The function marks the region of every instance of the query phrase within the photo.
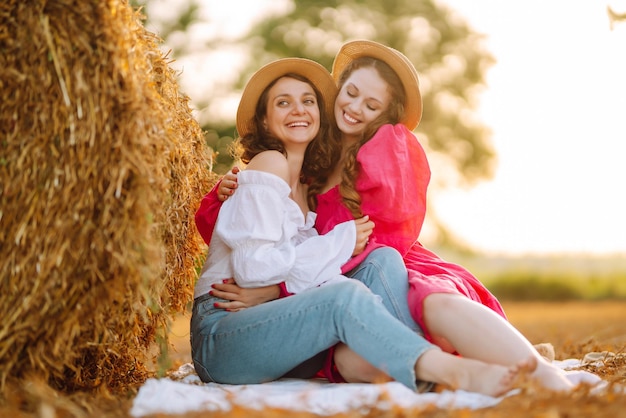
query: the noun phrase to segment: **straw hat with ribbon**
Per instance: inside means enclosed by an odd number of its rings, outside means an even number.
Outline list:
[[[417,72],[415,68],[405,55],[394,49],[373,41],[365,40],[356,40],[345,43],[335,57],[332,69],[332,75],[337,83],[341,75],[345,68],[354,60],[361,57],[371,57],[382,61],[389,65],[396,73],[400,79],[404,87],[406,99],[404,104],[405,114],[401,122],[410,130],[414,130],[418,125],[422,115],[422,102]]]
[[[320,92],[322,96],[320,100],[324,100],[327,114],[332,118],[333,107],[337,91],[336,83],[326,68],[314,61],[302,58],[284,58],[269,63],[259,69],[249,80],[243,92],[237,113],[236,125],[238,134],[242,137],[254,130],[254,119],[258,101],[264,90],[275,80],[290,73],[302,76],[309,80]]]

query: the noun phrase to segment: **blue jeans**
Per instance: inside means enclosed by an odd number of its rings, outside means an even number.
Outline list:
[[[373,262],[351,272],[354,277],[362,279],[381,289],[383,302],[363,284],[356,280],[326,285],[296,295],[266,303],[237,312],[229,312],[215,308],[212,304],[222,300],[205,294],[194,301],[191,323],[191,337],[192,357],[196,371],[203,381],[233,384],[251,384],[276,380],[304,362],[342,341],[373,365],[385,371],[393,378],[411,388],[416,389],[414,365],[424,351],[434,347],[388,311],[385,305],[393,307],[397,302],[399,312],[410,317],[406,303],[406,293],[403,300],[391,300],[401,296],[394,295],[386,280],[377,280],[370,270],[385,267],[385,262]]]
[[[423,331],[411,316],[407,301],[408,289],[408,275],[404,261],[398,251],[390,247],[382,247],[376,249],[369,254],[366,259],[345,275],[363,283],[375,294],[380,296],[384,305],[390,313],[413,331],[423,335]]]

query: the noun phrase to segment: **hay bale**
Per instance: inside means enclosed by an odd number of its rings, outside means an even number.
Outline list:
[[[0,387],[11,381],[37,376],[62,391],[123,387],[143,380],[146,375],[146,353],[154,342],[156,331],[191,299],[196,263],[204,248],[193,223],[193,214],[201,198],[214,180],[210,169],[211,157],[199,126],[192,117],[186,97],[180,94],[173,72],[158,47],[158,38],[145,30],[138,16],[124,0],[4,0],[0,6],[0,252]]]

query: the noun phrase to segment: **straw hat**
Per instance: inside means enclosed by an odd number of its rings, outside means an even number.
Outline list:
[[[332,118],[334,102],[337,91],[336,83],[326,68],[314,61],[302,58],[284,58],[272,62],[259,69],[250,79],[245,87],[238,107],[236,124],[238,134],[242,137],[253,131],[256,107],[261,95],[268,85],[282,76],[291,73],[306,77],[322,94],[321,100],[325,102],[327,114]]]
[[[417,72],[415,68],[405,55],[394,49],[373,41],[365,40],[356,40],[345,43],[337,54],[334,60],[332,70],[332,75],[337,82],[345,68],[355,59],[366,56],[381,60],[390,66],[398,75],[404,87],[406,97],[404,105],[405,111],[405,116],[400,122],[404,124],[410,130],[415,129],[418,125],[422,115],[422,102]]]

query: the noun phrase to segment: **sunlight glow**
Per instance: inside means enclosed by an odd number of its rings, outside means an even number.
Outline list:
[[[491,129],[498,162],[494,179],[467,190],[454,190],[438,193],[432,188],[429,197],[438,217],[466,242],[478,250],[507,254],[580,252],[591,253],[626,253],[626,195],[623,184],[626,177],[625,151],[626,137],[623,121],[626,105],[626,22],[611,24],[606,10],[609,4],[618,12],[626,11],[626,1],[558,1],[528,0],[524,2],[504,2],[500,0],[438,0],[452,8],[478,32],[486,35],[486,45],[498,62],[487,71],[487,88],[478,95],[479,105],[477,117]],[[212,51],[203,57],[188,57],[173,64],[183,71],[181,87],[197,103],[220,87],[220,80],[233,76],[240,70],[237,58],[246,51],[229,47],[229,51]],[[251,23],[275,11],[285,10],[292,3],[286,0],[204,0],[202,11],[217,25],[209,33],[235,37],[245,32]],[[438,167],[437,161],[444,157],[430,156],[434,183],[442,183],[449,174]],[[234,114],[236,100],[230,95],[219,114]],[[348,13],[339,7],[335,18],[353,24]],[[414,31],[423,31],[424,27],[417,18]],[[428,90],[429,84],[424,80],[421,87]],[[440,99],[447,100],[445,92],[441,92]]]
[[[476,31],[487,34],[487,46],[498,61],[488,72],[488,88],[481,96],[480,116],[493,130],[493,139],[499,162],[494,180],[467,191],[459,190],[449,191],[433,198],[438,215],[468,242],[483,250],[502,253],[558,253],[562,252],[605,253],[626,253],[626,196],[624,192],[626,136],[622,118],[626,109],[626,22],[615,25],[611,32],[605,2],[549,2],[533,0],[522,3],[501,2],[496,0],[445,0],[448,4],[465,16]]]

